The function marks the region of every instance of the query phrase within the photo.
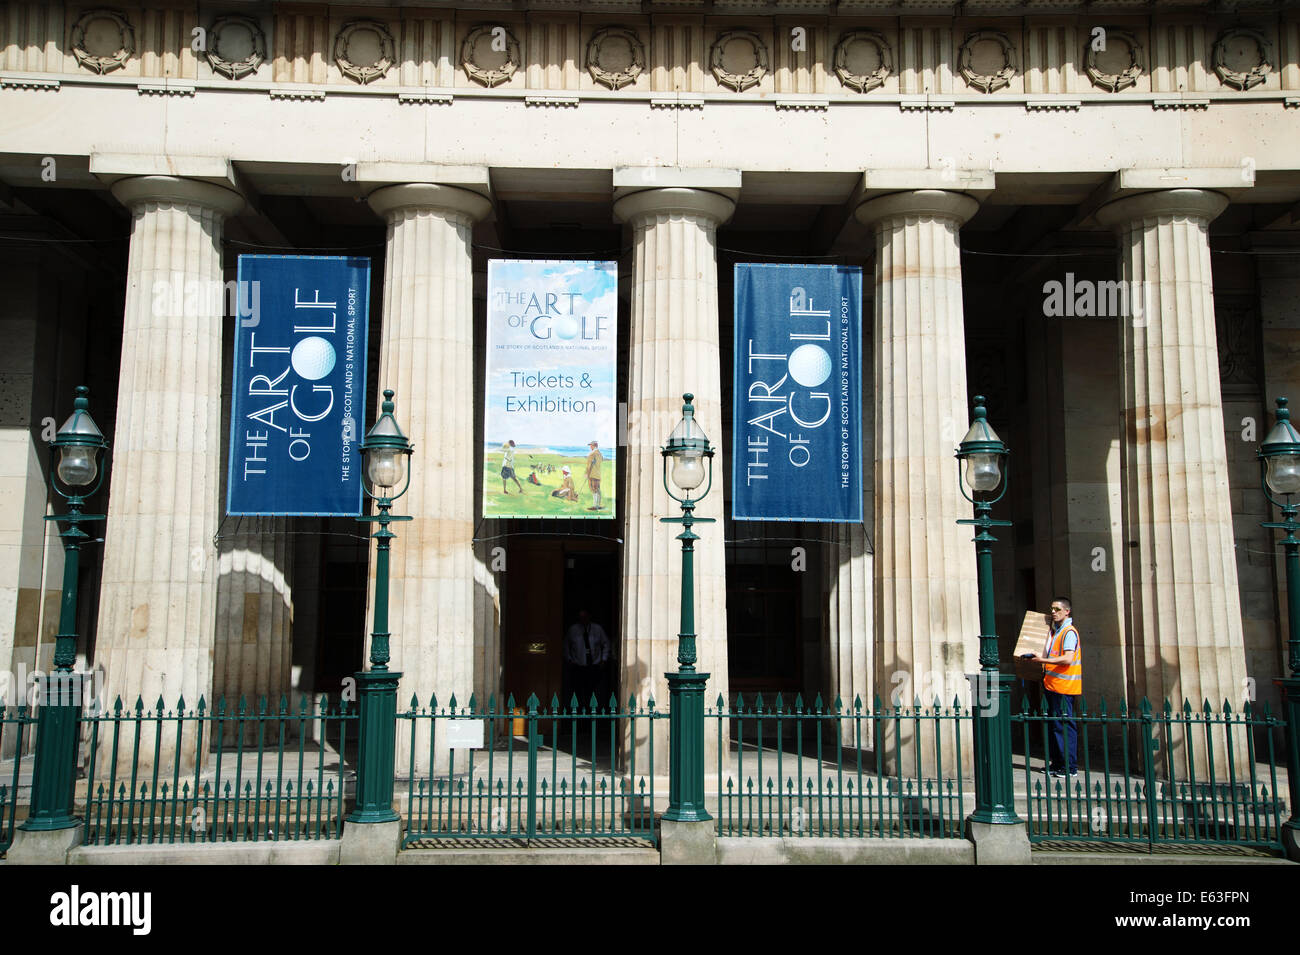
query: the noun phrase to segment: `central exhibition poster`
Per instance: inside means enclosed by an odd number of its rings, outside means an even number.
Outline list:
[[[614,518],[616,465],[617,262],[582,261],[489,260],[484,438],[483,517]]]

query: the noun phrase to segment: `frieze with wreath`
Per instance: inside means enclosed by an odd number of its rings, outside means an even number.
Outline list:
[[[884,37],[875,31],[856,30],[844,33],[840,38],[833,53],[834,70],[843,85],[863,93],[882,86],[893,70],[891,47]],[[866,44],[874,47],[880,65],[874,70],[866,73],[856,72],[850,60],[852,47],[856,44]]]
[[[100,8],[89,10],[82,14],[72,28],[70,40],[71,49],[79,64],[101,75],[124,67],[135,50],[134,29],[123,15],[113,10]],[[95,21],[110,21],[118,31],[115,51],[108,54],[93,54],[87,47],[87,31]]]
[[[645,48],[636,33],[631,30],[619,27],[609,27],[597,31],[589,41],[586,52],[586,66],[594,81],[616,91],[622,87],[634,84],[644,71],[646,66]]]
[[[1117,42],[1125,44],[1128,50],[1128,65],[1117,73],[1105,72],[1099,64],[1099,54],[1107,51],[1095,49],[1091,41],[1085,44],[1084,62],[1085,71],[1094,85],[1111,92],[1119,92],[1134,86],[1144,69],[1142,46],[1134,35],[1126,31],[1106,27],[1105,32],[1106,46],[1110,47]]]
[[[395,62],[395,44],[391,34],[383,22],[366,19],[350,21],[336,35],[334,47],[334,60],[343,75],[363,85],[383,77]],[[359,63],[350,58],[350,47],[354,39],[359,39],[364,32],[375,35],[378,48],[378,57],[369,63]]]
[[[511,79],[521,66],[521,54],[519,41],[508,28],[500,25],[480,25],[473,28],[467,35],[462,45],[461,56],[462,65],[470,79],[482,84],[490,89]],[[493,51],[505,53],[505,59],[498,67],[484,68],[477,61],[479,41],[489,37]]]
[[[1214,44],[1212,58],[1213,67],[1223,83],[1241,91],[1245,91],[1264,83],[1272,71],[1270,42],[1260,31],[1245,27],[1238,27],[1222,32]],[[1228,52],[1232,43],[1243,39],[1254,44],[1256,51],[1256,61],[1250,70],[1236,70],[1228,65]]]
[[[741,92],[758,85],[768,72],[768,54],[765,45],[756,33],[745,30],[732,30],[720,34],[710,50],[710,63],[712,72],[719,84]],[[747,43],[752,47],[753,65],[743,73],[733,72],[726,67],[727,50],[734,43]]]
[[[1017,59],[1014,46],[1008,37],[1000,31],[992,30],[979,30],[968,35],[960,48],[959,59],[960,72],[967,84],[986,93],[992,93],[1009,85],[1017,70]],[[974,67],[974,50],[977,45],[991,42],[1000,48],[1003,62],[1001,67],[992,73],[980,73]]]
[[[249,16],[232,16],[219,17],[208,31],[209,49],[204,53],[214,72],[235,80],[254,73],[266,60],[266,38],[258,22]],[[244,57],[232,59],[225,58],[221,52],[222,35],[228,30],[237,31],[241,28],[247,32],[251,49]]]

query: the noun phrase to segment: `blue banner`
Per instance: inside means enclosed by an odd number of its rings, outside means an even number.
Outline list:
[[[240,306],[235,337],[226,511],[231,515],[293,515],[346,516],[361,513],[363,461],[359,446],[364,419],[370,263],[368,258],[313,256],[246,255],[238,257],[238,281]]]
[[[735,345],[732,468],[732,518],[738,520],[857,522],[862,521],[861,320],[862,275],[859,268],[825,265],[735,265]]]

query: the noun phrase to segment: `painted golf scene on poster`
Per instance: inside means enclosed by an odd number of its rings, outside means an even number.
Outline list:
[[[615,508],[617,393],[617,263],[611,262],[515,260],[489,260],[482,512],[483,517],[614,518]]]

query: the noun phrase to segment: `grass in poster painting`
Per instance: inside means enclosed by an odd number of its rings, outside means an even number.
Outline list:
[[[594,510],[593,494],[586,479],[586,457],[556,453],[547,449],[519,446],[515,454],[515,474],[523,490],[521,494],[513,479],[506,481],[507,493],[502,492],[501,468],[502,456],[500,451],[485,454],[484,487],[485,491],[484,512],[487,517],[557,517],[590,518],[614,517],[615,461],[606,458],[602,466],[601,491],[601,509]],[[564,476],[561,469],[565,466],[570,467],[573,487],[578,499],[574,501],[552,496],[552,492],[561,488]],[[535,475],[538,483],[531,483],[529,475]]]

